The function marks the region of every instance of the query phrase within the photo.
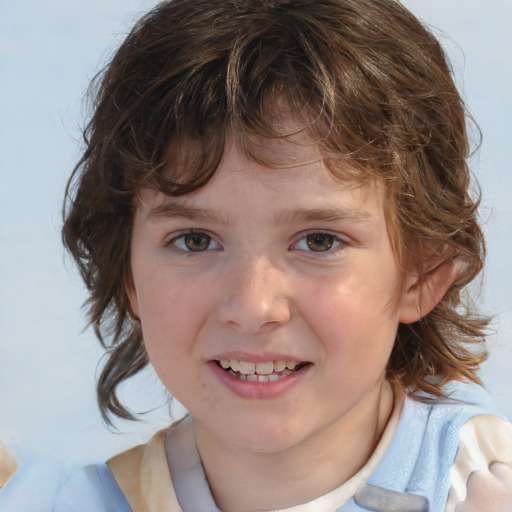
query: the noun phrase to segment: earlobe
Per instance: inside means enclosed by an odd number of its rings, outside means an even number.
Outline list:
[[[460,262],[452,259],[443,262],[435,266],[424,275],[422,279],[418,274],[410,274],[405,278],[404,289],[399,306],[399,323],[410,324],[419,320],[431,311],[442,299],[451,285],[456,279],[460,270]]]

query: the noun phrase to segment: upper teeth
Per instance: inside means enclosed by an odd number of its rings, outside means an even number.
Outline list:
[[[285,369],[294,370],[299,363],[296,361],[284,361],[284,360],[260,362],[256,363],[252,362],[233,359],[221,359],[220,364],[222,368],[227,369],[231,368],[231,370],[247,375],[251,375],[255,374],[262,375],[269,375],[275,372],[283,372]]]

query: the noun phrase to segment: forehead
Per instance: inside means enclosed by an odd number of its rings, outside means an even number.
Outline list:
[[[226,146],[223,157],[213,178],[203,187],[191,193],[172,197],[148,188],[141,190],[139,208],[144,217],[155,219],[179,216],[231,224],[238,217],[246,219],[270,219],[276,222],[299,220],[350,220],[356,222],[374,223],[377,227],[385,223],[383,207],[384,194],[383,185],[375,181],[363,184],[354,180],[336,177],[327,167],[319,146],[310,143],[275,139],[258,147],[258,156],[264,163],[257,162],[248,156],[245,151],[231,140]],[[346,158],[340,165],[351,175],[350,162]]]

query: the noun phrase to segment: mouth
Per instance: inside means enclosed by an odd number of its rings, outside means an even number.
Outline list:
[[[271,382],[286,378],[310,363],[297,361],[286,361],[282,360],[258,362],[247,361],[235,359],[221,359],[216,362],[217,366],[232,376],[241,380],[252,382]]]

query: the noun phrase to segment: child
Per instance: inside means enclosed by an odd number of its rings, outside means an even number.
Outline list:
[[[95,85],[95,112],[85,134],[86,148],[70,186],[63,235],[90,292],[90,320],[110,355],[97,385],[103,417],[134,418],[118,398],[115,388],[150,362],[169,391],[188,409],[188,416],[147,443],[74,475],[57,493],[54,510],[153,511],[428,511],[510,511],[512,506],[512,426],[482,408],[446,395],[449,381],[479,382],[476,372],[486,353],[482,345],[486,320],[467,307],[466,287],[482,269],[484,245],[476,217],[477,202],[469,192],[468,149],[464,109],[438,41],[395,0],[173,0],[159,5],[138,22]]]

